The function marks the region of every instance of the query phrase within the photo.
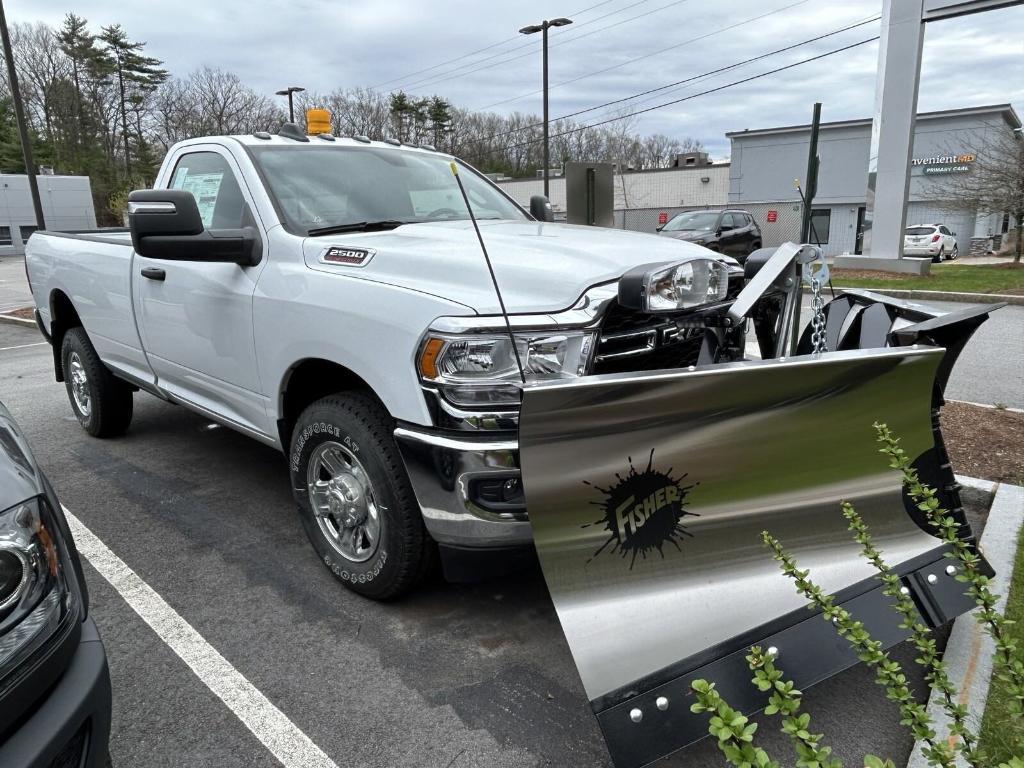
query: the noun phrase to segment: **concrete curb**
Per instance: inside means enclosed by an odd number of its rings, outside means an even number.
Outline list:
[[[36,327],[36,324],[34,320],[20,318],[0,313],[0,324],[10,324],[34,327]]]
[[[988,694],[992,672],[993,641],[975,620],[972,614],[966,614],[955,620],[944,656],[950,680],[959,692],[959,703],[967,707],[969,724],[975,732],[980,728]],[[1000,596],[995,609],[1005,612],[1013,571],[1014,559],[1023,522],[1021,512],[1024,507],[1024,487],[1006,484],[996,484],[994,499],[980,544],[986,557],[997,573],[990,583],[993,592]],[[950,722],[941,705],[939,697],[933,692],[928,703],[928,711],[933,720],[938,740],[950,739]],[[908,762],[908,768],[928,768],[919,743],[915,747]],[[959,768],[967,768],[967,763],[959,755],[956,764]],[[972,478],[957,478],[962,485],[969,485],[964,481]]]
[[[908,300],[933,301],[942,301],[966,303],[1004,303],[1024,306],[1024,295],[1011,295],[940,291],[876,288],[866,288],[844,287],[836,285],[833,289],[838,293],[843,291],[866,290],[883,295]],[[805,289],[804,293],[809,293],[809,289]]]

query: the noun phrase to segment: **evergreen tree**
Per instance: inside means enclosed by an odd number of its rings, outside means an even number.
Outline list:
[[[103,27],[99,38],[105,46],[111,61],[118,88],[119,108],[126,175],[131,176],[132,171],[130,146],[131,138],[128,121],[128,113],[130,98],[147,95],[155,90],[168,79],[170,73],[159,67],[163,62],[158,59],[143,55],[142,51],[146,43],[130,41],[120,25],[116,24],[108,27]]]

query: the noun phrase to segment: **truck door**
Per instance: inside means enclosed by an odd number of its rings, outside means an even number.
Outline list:
[[[243,428],[266,435],[268,431],[256,361],[252,319],[252,300],[258,276],[266,262],[266,253],[257,266],[245,267],[235,264],[149,259],[136,254],[132,267],[136,308],[143,344],[160,387],[173,396],[225,418]],[[254,225],[254,207],[235,161],[225,149],[215,145],[196,145],[183,148],[175,160],[166,186],[191,192],[196,198],[205,228],[213,230]]]

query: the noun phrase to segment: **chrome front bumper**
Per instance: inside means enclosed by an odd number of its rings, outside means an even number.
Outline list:
[[[429,533],[440,544],[462,547],[483,548],[508,547],[532,543],[532,532],[524,512],[497,512],[484,508],[472,499],[473,481],[491,478],[519,478],[519,447],[517,439],[497,439],[492,436],[478,437],[450,436],[403,425],[395,430],[395,436]]]

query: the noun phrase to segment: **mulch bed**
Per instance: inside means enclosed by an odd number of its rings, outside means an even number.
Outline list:
[[[954,470],[957,474],[1020,485],[1024,484],[1024,414],[1003,409],[980,407],[959,402],[949,402],[942,408],[941,415],[942,430]]]
[[[31,320],[34,318],[33,313],[33,307],[26,307],[24,308],[17,309],[2,313],[3,315],[23,319]]]

